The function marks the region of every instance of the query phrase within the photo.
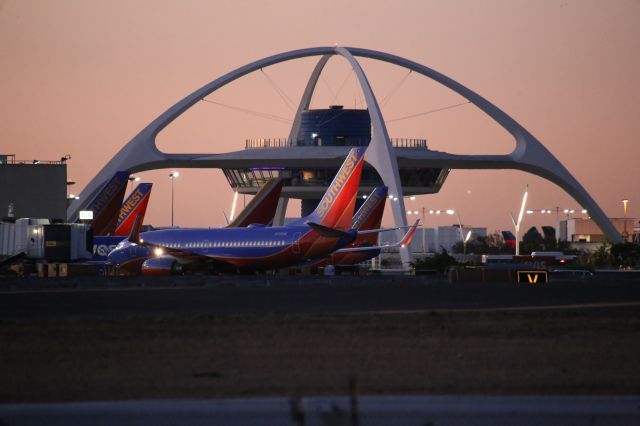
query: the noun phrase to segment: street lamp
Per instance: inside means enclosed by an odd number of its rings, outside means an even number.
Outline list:
[[[566,214],[566,219],[571,219],[573,214],[578,212],[584,215],[588,215],[588,210],[583,208],[578,210],[573,208],[561,208],[557,205],[553,210],[549,209],[530,209],[526,210],[527,214],[539,213],[544,214],[552,214],[555,209],[556,216],[555,229],[556,240],[559,241],[561,240],[560,229],[560,213]],[[565,239],[569,238],[565,235]]]
[[[131,184],[134,182],[136,182],[140,181],[141,178],[138,176],[131,176],[127,178],[129,182]],[[132,185],[130,185],[129,190],[130,192]]]
[[[624,221],[624,226],[622,235],[624,242],[627,242],[628,240],[627,221],[627,207],[629,200],[627,199],[623,199],[622,201],[623,205]]]
[[[175,226],[174,225],[174,182],[177,177],[179,177],[179,172],[175,171],[174,171],[169,174],[169,176],[171,179],[172,186],[171,195],[171,227]]]
[[[515,229],[515,244],[516,242],[515,251],[515,255],[518,256],[520,252],[519,247],[519,231],[525,209],[527,197],[528,197],[528,185],[526,185],[525,190],[522,201],[520,210],[518,216],[517,222],[510,212],[510,216]]]

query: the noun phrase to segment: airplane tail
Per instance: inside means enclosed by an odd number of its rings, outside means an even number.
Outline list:
[[[361,230],[366,230],[380,228],[387,196],[388,189],[385,185],[381,187],[375,187],[371,194],[367,198],[360,208],[353,217],[352,225],[352,229]]]
[[[346,230],[351,228],[357,193],[364,161],[365,146],[351,149],[340,169],[315,210],[310,215],[303,219],[304,222],[310,221],[328,227]]]
[[[93,217],[92,226],[93,234],[97,236],[113,234],[115,230],[118,217],[118,210],[122,203],[128,181],[129,172],[125,171],[119,171],[107,182],[88,205],[85,209],[93,211]]]
[[[251,201],[243,210],[227,227],[245,227],[251,224],[261,224],[265,225],[272,221],[275,215],[281,191],[285,181],[285,178],[271,178],[267,182],[253,198]]]
[[[129,235],[137,214],[140,214],[140,221],[143,222],[152,189],[152,183],[140,183],[132,192],[126,200],[121,206],[117,222],[114,233],[117,236],[125,236]]]
[[[142,219],[140,213],[136,213],[134,217],[134,221],[127,239],[131,243],[141,243],[140,233],[142,226]]]

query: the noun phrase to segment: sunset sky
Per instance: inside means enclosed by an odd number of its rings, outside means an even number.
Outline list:
[[[640,1],[470,1],[332,1],[180,1],[0,0],[0,154],[15,154],[18,159],[55,160],[70,153],[68,178],[78,183],[71,190],[78,193],[109,159],[147,124],[186,95],[227,72],[255,60],[287,50],[336,44],[377,50],[403,56],[442,72],[490,100],[530,131],[570,170],[610,217],[622,217],[622,198],[629,198],[629,216],[640,216],[640,174],[637,165],[640,155]],[[439,194],[406,201],[408,209],[457,208],[465,225],[487,227],[489,231],[512,228],[508,212],[517,212],[525,184],[530,185],[528,208],[581,208],[555,184],[520,171],[453,171]],[[243,149],[245,138],[288,136],[290,123],[251,115],[201,101],[158,136],[158,148],[168,152],[225,152]],[[387,123],[391,138],[426,138],[430,148],[455,153],[509,153],[515,146],[510,136],[474,106],[466,105],[422,116]],[[252,74],[208,96],[216,102],[271,114],[291,120],[293,113],[272,82],[296,104],[318,57],[280,64]],[[360,59],[388,120],[462,103],[462,97],[425,78],[389,64]],[[176,224],[183,226],[220,226],[224,221],[222,210],[229,214],[233,194],[221,171],[184,169],[176,183]],[[324,108],[331,104],[362,107],[361,93],[345,60],[337,56],[329,62],[311,106]],[[160,226],[171,222],[169,169],[139,174],[155,185],[145,222]],[[523,227],[555,223],[554,217],[526,217]],[[449,225],[451,220],[427,217],[427,226]],[[289,214],[299,213],[297,202],[291,204]]]

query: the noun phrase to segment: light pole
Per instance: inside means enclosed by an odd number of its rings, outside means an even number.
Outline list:
[[[179,177],[179,172],[175,171],[174,171],[169,174],[169,176],[171,179],[172,186],[171,189],[171,227],[174,227],[174,184],[175,178]]]
[[[624,199],[622,200],[623,206],[624,220],[622,237],[623,237],[624,242],[627,242],[628,240],[627,221],[627,206],[629,201],[628,199]]]
[[[129,188],[129,192],[130,192],[132,187],[132,183],[135,181],[136,182],[140,181],[141,178],[138,176],[131,176],[127,178],[130,184]]]
[[[528,197],[528,185],[526,185],[525,190],[522,201],[520,210],[518,216],[517,222],[510,212],[510,216],[515,229],[515,244],[516,242],[515,251],[515,255],[518,256],[520,252],[519,247],[519,231],[525,209],[527,197]]]
[[[435,209],[437,210],[431,209],[430,208],[429,213],[431,215],[435,214],[436,215],[444,214],[451,215],[457,214],[455,210],[451,209],[441,210]],[[461,239],[463,243],[463,251],[465,250],[465,246],[464,248],[465,243],[463,234],[461,231]],[[460,228],[461,230],[461,224],[459,215],[457,217]],[[424,215],[424,208],[423,210],[423,217]]]

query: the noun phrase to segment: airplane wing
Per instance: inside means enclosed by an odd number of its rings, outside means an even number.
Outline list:
[[[389,248],[402,247],[406,247],[411,241],[417,229],[419,223],[418,219],[414,224],[410,226],[408,230],[405,234],[402,239],[395,243],[375,246],[345,248],[337,250],[333,253],[360,252],[378,250]]]
[[[410,226],[405,226],[386,228],[381,228],[366,230],[358,230],[358,235],[364,235],[368,234],[379,233],[388,231],[392,231],[396,230],[403,229],[411,228],[414,225],[408,225]]]

